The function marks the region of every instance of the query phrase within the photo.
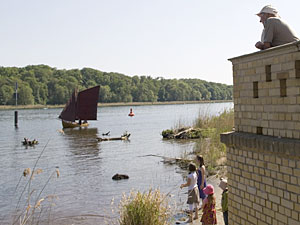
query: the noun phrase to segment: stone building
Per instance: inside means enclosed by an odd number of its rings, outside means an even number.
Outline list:
[[[292,225],[300,225],[300,42],[296,42],[229,59],[233,63],[234,109],[235,131],[222,134],[221,141],[227,145],[228,184],[229,188],[229,224],[274,225],[281,225],[285,224]]]

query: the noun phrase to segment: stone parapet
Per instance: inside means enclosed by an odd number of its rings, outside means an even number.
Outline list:
[[[243,149],[253,151],[274,153],[280,155],[287,156],[300,157],[300,139],[280,138],[271,136],[259,135],[243,132],[227,132],[229,133],[224,133],[220,135],[221,141],[223,143],[228,147],[233,147],[239,149]]]
[[[279,137],[285,137],[289,138],[300,139],[300,42],[296,42],[277,47],[229,59],[233,65],[233,91],[235,119],[235,131],[244,132]]]

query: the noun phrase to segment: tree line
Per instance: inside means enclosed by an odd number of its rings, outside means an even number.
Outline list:
[[[19,105],[39,104],[46,105],[65,104],[76,87],[80,90],[95,86],[100,85],[99,102],[103,103],[120,102],[148,102],[181,101],[214,100],[232,100],[232,85],[228,85],[204,81],[199,79],[165,79],[161,77],[153,78],[149,76],[135,76],[131,77],[123,74],[111,72],[104,72],[90,68],[74,69],[69,70],[52,68],[46,65],[32,65],[21,68],[15,67],[0,67],[0,105],[15,105],[15,84],[18,84],[17,92]]]

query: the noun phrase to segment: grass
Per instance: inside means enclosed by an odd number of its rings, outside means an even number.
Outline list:
[[[197,139],[195,146],[192,152],[187,153],[186,150],[181,156],[181,160],[175,161],[179,166],[184,169],[188,167],[188,165],[191,161],[195,159],[194,155],[203,155],[205,159],[206,168],[209,175],[213,175],[217,173],[221,173],[226,176],[226,170],[221,171],[220,168],[224,168],[226,161],[226,147],[220,140],[220,134],[226,132],[231,131],[234,126],[234,113],[233,109],[231,110],[225,110],[218,115],[214,116],[209,116],[208,110],[200,112],[198,118],[194,122],[193,126],[193,130],[198,131],[201,135],[193,134],[197,136],[196,137],[200,136],[201,138]],[[174,134],[174,129],[163,130],[162,135],[166,136],[169,134]],[[175,126],[179,130],[184,129],[185,125],[180,122],[181,127]],[[191,159],[191,155],[193,155],[193,159]]]
[[[224,110],[220,115],[210,117],[205,114],[200,115],[195,122],[194,126],[198,128],[209,129],[210,131],[207,138],[203,139],[196,143],[193,153],[196,154],[200,154],[205,156],[205,160],[209,174],[214,174],[218,166],[223,163],[222,158],[226,157],[226,146],[220,142],[220,134],[226,132],[231,131],[234,126],[234,114],[233,110]]]
[[[124,193],[120,205],[120,213],[119,224],[122,225],[164,225],[171,224],[170,219],[172,215],[171,212],[171,208],[169,204],[167,195],[162,194],[159,190],[154,190],[150,189],[148,192],[142,193],[138,191],[137,192],[133,191],[127,196]]]

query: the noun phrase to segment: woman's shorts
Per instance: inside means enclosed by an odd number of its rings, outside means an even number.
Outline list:
[[[187,204],[200,203],[199,192],[198,187],[196,187],[193,189],[188,191],[188,197]]]

